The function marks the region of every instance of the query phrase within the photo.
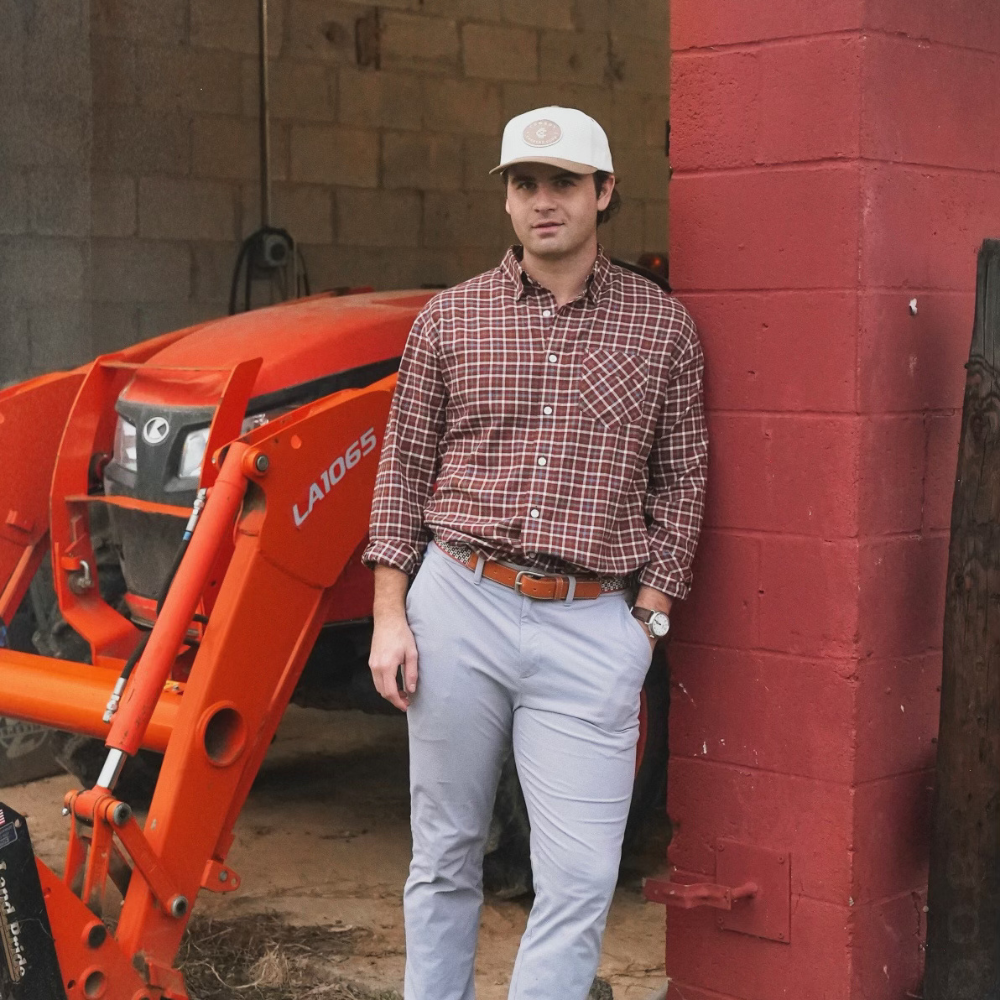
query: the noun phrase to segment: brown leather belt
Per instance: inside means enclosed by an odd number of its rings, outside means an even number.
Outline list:
[[[596,599],[602,594],[626,589],[628,582],[625,577],[585,577],[566,575],[549,575],[525,569],[521,569],[493,560],[486,560],[480,576],[512,589],[516,592],[536,600]],[[470,570],[476,572],[482,557],[477,553],[471,551],[464,560],[450,545],[435,542],[441,551]]]

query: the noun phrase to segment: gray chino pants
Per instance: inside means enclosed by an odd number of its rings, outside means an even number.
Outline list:
[[[403,897],[407,950],[405,1000],[474,1000],[474,960],[482,899],[482,862],[501,765],[511,744],[529,813],[535,899],[513,972],[509,1000],[585,1000],[599,963],[602,936],[616,881],[633,780],[640,690],[652,655],[644,627],[630,615],[624,593],[611,593],[588,601],[535,601],[474,574],[431,545],[407,597],[407,616],[418,647],[419,685],[408,712],[413,857]]]

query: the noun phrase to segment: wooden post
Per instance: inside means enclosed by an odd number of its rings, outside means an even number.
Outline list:
[[[975,321],[968,365],[957,474],[952,513],[945,618],[936,801],[930,863],[928,928],[924,1000],[998,1000],[1000,996],[1000,240],[985,240],[979,255]]]

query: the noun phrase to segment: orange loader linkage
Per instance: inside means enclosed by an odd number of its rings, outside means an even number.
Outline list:
[[[81,371],[35,382],[33,408],[42,400],[53,418],[34,432],[45,438],[38,453],[52,453],[63,414],[93,414],[91,427],[74,429],[80,448],[61,448],[54,468],[35,476],[45,489],[19,490],[20,510],[11,508],[0,534],[0,617],[9,621],[46,549],[48,487],[67,498],[64,507],[51,502],[52,557],[62,570],[59,586],[76,588],[65,604],[94,640],[93,664],[87,668],[0,647],[0,713],[106,738],[108,758],[96,787],[67,795],[64,810],[72,825],[62,878],[32,856],[24,818],[5,806],[0,809],[0,979],[11,1000],[187,1000],[184,979],[173,964],[198,891],[235,891],[241,880],[226,864],[233,827],[329,609],[331,589],[357,551],[357,533],[343,528],[367,516],[395,376],[307,404],[238,438],[239,426],[259,363],[245,362],[217,375],[222,398],[208,439],[218,464],[202,473],[207,499],[165,599],[108,727],[101,717],[124,663],[141,639],[140,631],[106,605],[88,582],[94,568],[86,531],[86,505],[97,502],[137,503],[129,498],[98,498],[88,491],[86,464],[113,430],[97,397],[114,393],[141,359],[124,352]],[[144,827],[113,793],[123,762],[143,747],[166,751]],[[117,883],[125,898],[114,934],[101,921],[110,880]],[[193,629],[200,638],[187,681],[171,680],[171,672]],[[0,393],[0,412],[17,425],[18,401],[6,390]],[[12,487],[0,484],[0,516]],[[6,432],[25,433],[0,421],[0,448]]]

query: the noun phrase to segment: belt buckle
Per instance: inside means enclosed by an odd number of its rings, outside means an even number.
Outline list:
[[[522,570],[517,572],[513,586],[514,593],[523,594],[522,588],[522,577],[528,577],[535,580],[540,580],[545,578],[546,574],[539,574],[526,570]]]

